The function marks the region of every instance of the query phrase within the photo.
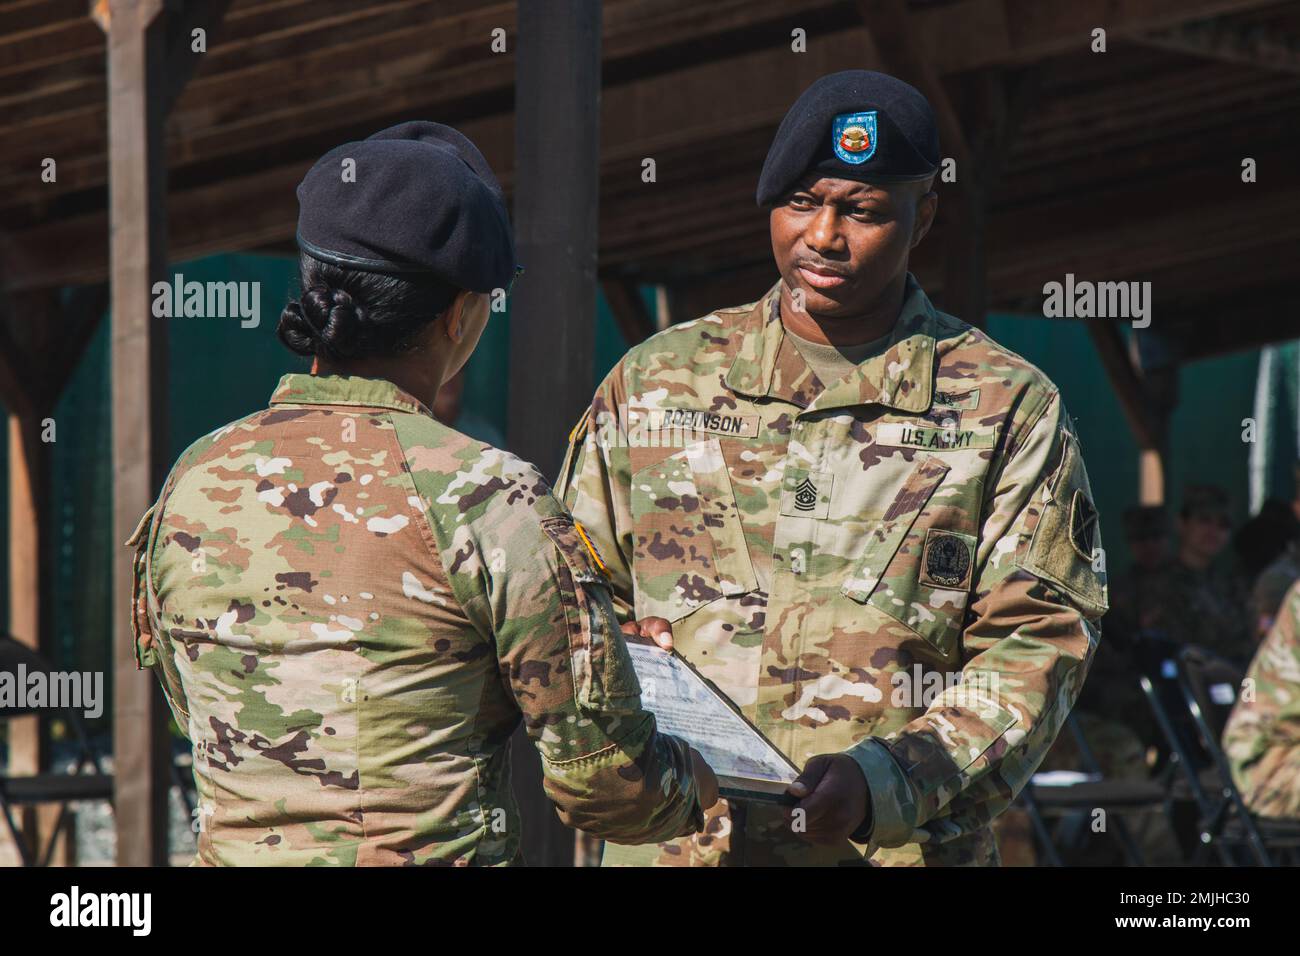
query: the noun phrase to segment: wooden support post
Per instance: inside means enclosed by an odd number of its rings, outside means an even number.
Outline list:
[[[663,331],[669,328],[673,323],[672,313],[670,301],[670,293],[667,285],[660,283],[655,285],[655,309],[654,318],[656,331]]]
[[[1155,369],[1144,369],[1141,357],[1139,333],[1128,337],[1128,356],[1131,367],[1140,378],[1150,410],[1151,432],[1141,444],[1139,455],[1139,504],[1146,506],[1166,505],[1168,501],[1168,471],[1166,465],[1169,459],[1170,441],[1170,422],[1179,397],[1180,364],[1171,362]]]
[[[642,299],[636,282],[629,278],[613,278],[602,281],[601,286],[607,303],[621,332],[629,347],[634,346],[645,340],[656,332],[656,321]]]
[[[136,670],[129,607],[134,556],[122,545],[153,500],[167,468],[167,325],[151,318],[152,285],[163,278],[166,269],[164,116],[166,47],[161,0],[108,0],[106,21],[108,61],[112,417],[114,481],[113,552],[114,770],[118,865],[166,865],[168,857],[167,822],[170,753],[165,728],[165,708],[153,674]]]
[[[40,422],[35,409],[10,409],[8,416],[9,512],[9,632],[21,643],[41,652],[48,650],[43,632],[48,630],[48,621],[42,613],[40,580],[47,534],[45,498],[49,482],[49,447],[40,440]],[[10,772],[16,775],[30,775],[42,771],[48,763],[48,726],[38,716],[21,719],[10,723],[9,760]],[[35,807],[24,807],[20,814],[22,837],[32,854],[39,854],[51,821]]]
[[[1112,322],[1093,320],[1087,323],[1088,332],[1093,341],[1110,385],[1115,394],[1139,448],[1139,504],[1144,505],[1162,505],[1165,500],[1165,462],[1168,440],[1168,412],[1172,410],[1172,401],[1176,401],[1176,387],[1171,393],[1167,386],[1153,391],[1141,372],[1136,350],[1136,337],[1131,337],[1127,345],[1118,326]],[[1172,372],[1176,383],[1177,370],[1175,366]]]
[[[596,295],[601,16],[598,0],[517,4],[515,222],[519,260],[528,270],[517,286],[512,305],[510,343],[509,445],[518,454],[553,475],[561,460],[568,431],[590,401],[593,388],[593,362]],[[514,787],[524,818],[523,847],[526,861],[534,865],[570,865],[574,856],[574,835],[560,824],[540,787],[540,763],[531,745],[517,733],[513,749]]]
[[[79,290],[64,307],[58,289],[17,292],[7,298],[0,312],[0,395],[6,409],[9,458],[9,633],[58,665],[51,638],[52,574],[50,511],[52,440],[57,439],[57,423],[52,421],[53,408],[86,339],[88,303],[93,302],[96,289]],[[53,832],[62,810],[58,804],[23,807],[19,814],[24,841],[35,856],[49,858],[55,865],[75,864],[74,818],[67,816],[58,835]],[[20,776],[50,770],[50,714],[38,714],[10,723],[10,770]],[[54,841],[53,853],[46,853],[50,841]],[[93,329],[98,314],[88,324]]]
[[[1159,444],[1159,430],[1154,399],[1147,391],[1145,384],[1127,350],[1122,333],[1114,322],[1105,320],[1089,320],[1086,326],[1096,348],[1103,368],[1139,447],[1145,449],[1156,449]]]
[[[45,486],[46,459],[32,429],[40,402],[35,394],[37,385],[15,332],[21,327],[17,320],[18,306],[8,300],[0,317],[0,399],[4,404],[7,417],[6,439],[8,448],[9,604],[6,628],[20,642],[36,650],[42,650],[42,625],[39,596],[41,525],[42,506],[39,496]],[[8,771],[16,775],[31,775],[41,770],[45,762],[44,738],[38,719],[25,718],[9,723]],[[21,808],[16,814],[22,841],[33,855],[39,852],[41,827],[35,808]]]
[[[1139,504],[1143,506],[1160,506],[1165,504],[1166,494],[1166,479],[1162,450],[1155,448],[1139,450]]]

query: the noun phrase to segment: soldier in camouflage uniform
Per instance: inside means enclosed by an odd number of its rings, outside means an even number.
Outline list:
[[[923,237],[935,210],[929,183],[939,156],[929,106],[915,89],[882,74],[851,70],[814,83],[785,118],[759,181],[759,205],[771,205],[774,249],[782,279],[760,300],[673,327],[632,349],[605,378],[571,441],[566,501],[606,559],[622,616],[658,615],[673,621],[675,646],[734,701],[774,745],[805,770],[790,792],[802,800],[796,811],[759,803],[718,803],[701,834],[642,848],[606,847],[606,864],[733,865],[990,864],[998,860],[989,822],[1009,805],[1050,747],[1083,682],[1106,603],[1095,514],[1076,433],[1056,388],[1041,372],[979,331],[935,309],[907,268],[907,250]],[[886,287],[883,338],[827,355],[792,310],[826,308],[872,281]],[[825,328],[859,325],[858,341],[874,338],[855,312],[822,320]]]
[[[1246,594],[1239,579],[1212,566],[1227,544],[1231,530],[1229,497],[1222,488],[1212,485],[1190,485],[1185,489],[1178,522],[1179,548],[1177,556],[1149,579],[1143,593],[1144,604],[1136,609],[1143,631],[1157,634],[1175,643],[1197,645],[1243,667],[1252,655],[1255,645]]]
[[[1230,762],[1233,779],[1251,811],[1265,818],[1300,820],[1300,583],[1288,591],[1274,625],[1258,651],[1247,673],[1246,683],[1224,731],[1223,745]]]
[[[508,742],[521,720],[542,758],[545,790],[565,822],[613,841],[661,840],[696,831],[717,787],[705,764],[679,739],[659,734],[641,699],[599,556],[532,466],[439,424],[429,409],[438,387],[465,362],[488,318],[488,292],[509,282],[514,256],[500,192],[479,152],[455,131],[432,124],[410,124],[340,148],[358,160],[360,190],[338,193],[338,156],[327,153],[300,186],[303,296],[282,315],[279,336],[296,352],[316,356],[316,374],[286,374],[267,408],[212,432],[185,451],[131,542],[138,548],[134,608],[138,662],[157,671],[178,726],[192,740],[199,809],[198,862],[210,865],[506,864],[517,860],[521,829],[510,789]],[[423,218],[388,247],[369,250],[401,261],[405,278],[353,267],[374,230],[408,206]],[[449,230],[427,218],[429,208],[456,206]]]

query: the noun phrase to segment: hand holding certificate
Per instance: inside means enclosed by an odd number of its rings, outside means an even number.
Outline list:
[[[659,731],[680,737],[697,750],[717,775],[721,795],[728,798],[792,804],[797,800],[785,791],[798,775],[797,768],[759,732],[721,692],[680,655],[659,646],[628,641],[628,648],[641,686],[643,706],[655,714]]]
[[[854,759],[843,753],[822,754],[810,758],[802,773],[743,714],[733,702],[686,660],[672,650],[671,628],[664,619],[652,618],[624,625],[628,650],[641,687],[643,707],[655,714],[658,729],[687,741],[698,764],[702,757],[716,774],[717,792],[728,799],[778,803],[786,806],[785,815],[794,832],[813,843],[832,845],[851,839],[864,843],[871,824],[869,790],[864,776]]]

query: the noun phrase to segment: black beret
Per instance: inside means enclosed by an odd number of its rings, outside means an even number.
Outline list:
[[[935,174],[940,160],[938,136],[932,109],[922,93],[895,77],[874,71],[850,70],[823,76],[806,89],[782,120],[764,164],[756,193],[760,207],[776,201],[811,169],[833,177],[880,183],[918,181]]]
[[[328,152],[308,172],[296,190],[300,206],[297,237],[299,247],[314,258],[348,268],[395,274],[428,273],[452,287],[481,293],[508,286],[516,266],[512,231],[503,192],[482,154],[464,135],[445,125],[418,121],[396,125],[361,141],[347,143]],[[355,181],[344,181],[344,160],[355,160]]]

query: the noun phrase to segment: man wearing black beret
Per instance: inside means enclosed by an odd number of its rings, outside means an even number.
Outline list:
[[[788,787],[798,806],[728,799],[710,810],[704,832],[651,847],[606,847],[606,863],[702,865],[993,864],[998,857],[989,822],[1012,802],[1048,749],[1080,690],[1107,602],[1096,516],[1076,434],[1055,387],[1039,370],[960,320],[937,311],[908,270],[910,252],[927,235],[938,203],[931,186],[941,158],[930,106],[910,85],[877,72],[849,71],[821,78],[801,96],[780,125],[761,174],[757,200],[767,210],[779,280],[761,300],[673,327],[632,349],[602,383],[574,439],[561,481],[567,503],[605,559],[624,616],[667,618],[677,647],[803,772]]]

